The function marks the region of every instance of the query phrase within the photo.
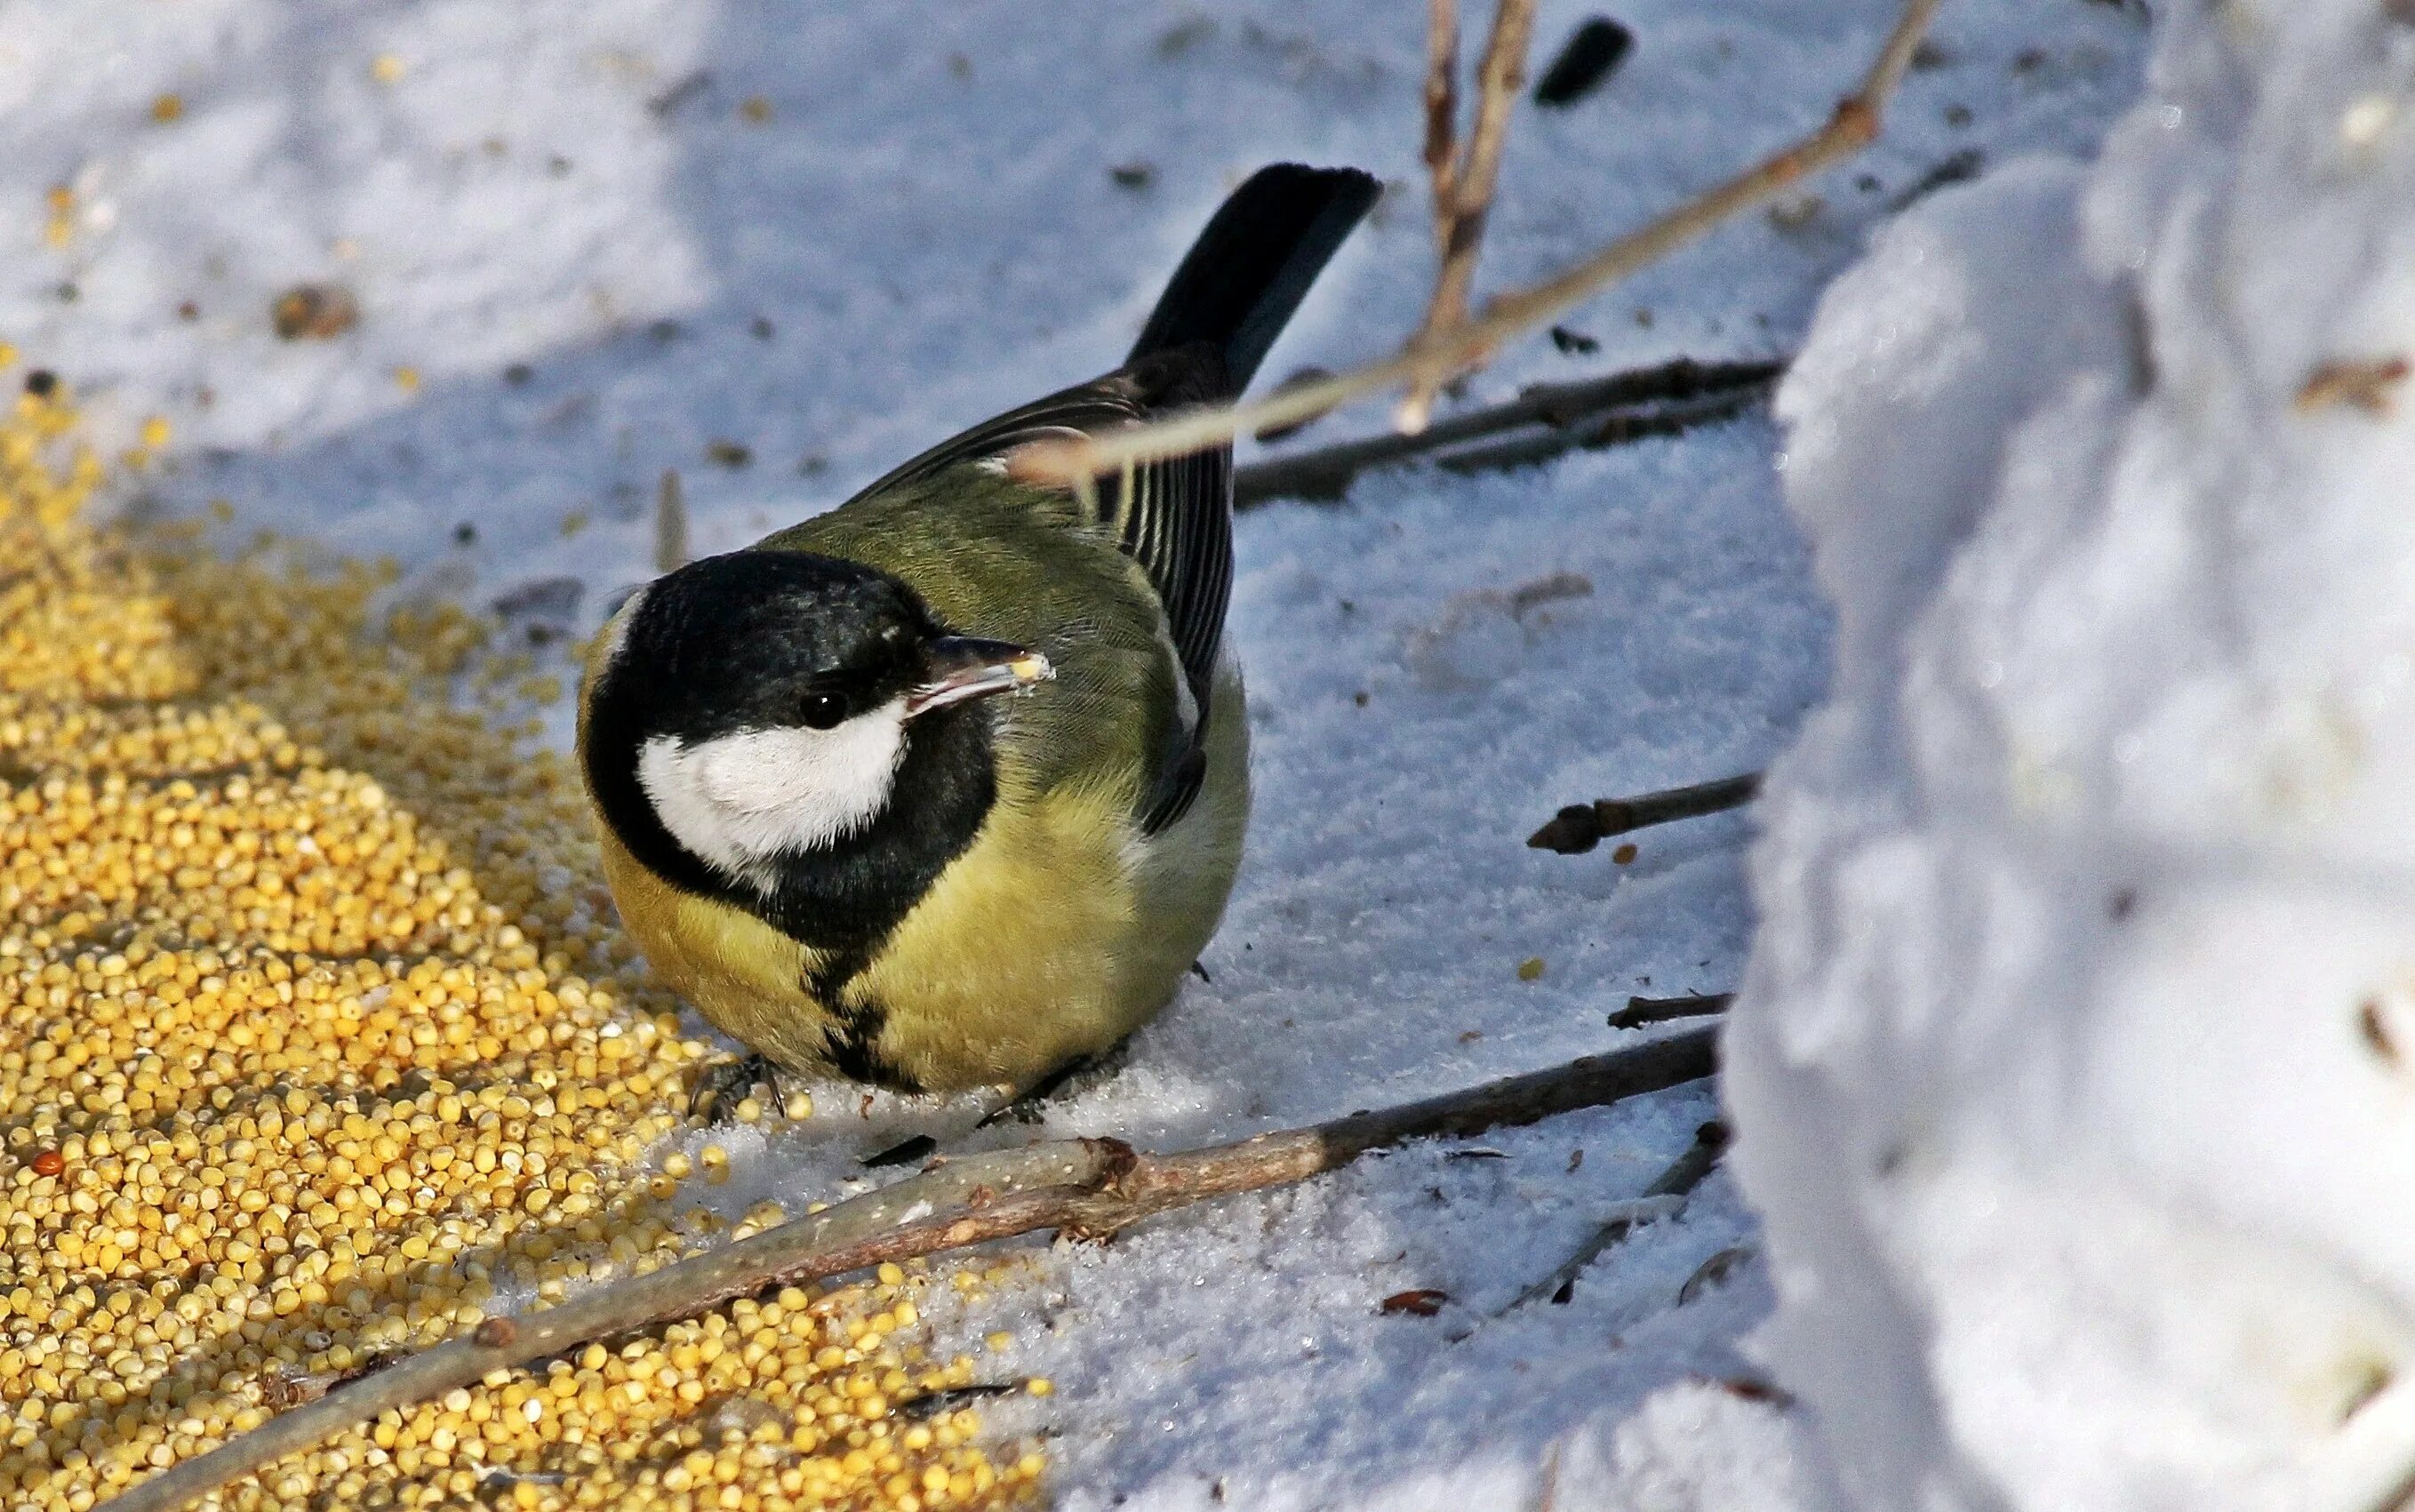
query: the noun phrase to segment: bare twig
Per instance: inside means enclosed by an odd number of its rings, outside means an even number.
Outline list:
[[[1748,412],[1766,397],[1766,390],[1717,395],[1694,401],[1611,412],[1585,426],[1512,438],[1493,444],[1464,449],[1437,457],[1437,465],[1448,472],[1466,473],[1508,470],[1538,464],[1572,451],[1602,449],[1658,438],[1680,435],[1695,428],[1733,419]]]
[[[978,1383],[938,1390],[899,1401],[893,1408],[898,1416],[908,1421],[924,1421],[973,1401],[1012,1394],[1028,1389],[1028,1378],[1010,1382]]]
[[[1520,1294],[1502,1312],[1513,1310],[1547,1297],[1556,1306],[1570,1301],[1576,1280],[1601,1254],[1622,1243],[1638,1228],[1681,1211],[1684,1199],[1715,1169],[1729,1141],[1725,1124],[1714,1119],[1700,1126],[1693,1144],[1632,1204],[1604,1223],[1558,1268]]]
[[[1608,1025],[1616,1028],[1632,1028],[1687,1018],[1715,1016],[1724,1013],[1732,1006],[1734,996],[1732,992],[1709,995],[1692,995],[1663,998],[1650,998],[1631,995],[1626,1007],[1608,1015]]]
[[[1975,178],[1986,166],[1986,155],[1982,149],[1968,146],[1954,153],[1933,165],[1916,180],[1888,202],[1889,211],[1898,213],[1942,188]]]
[[[1440,266],[1417,342],[1465,323],[1476,260],[1495,188],[1509,119],[1521,91],[1533,26],[1534,0],[1496,0],[1495,16],[1479,67],[1477,119],[1464,154],[1450,162],[1449,147],[1453,123],[1447,114],[1440,123],[1444,162],[1435,161],[1437,89],[1431,72],[1427,87],[1428,122],[1426,146],[1433,181],[1435,228]],[[1437,365],[1418,371],[1397,419],[1401,429],[1411,433],[1426,426],[1433,399],[1453,370]],[[1433,0],[1432,22],[1437,33],[1430,48],[1430,67],[1448,68],[1456,52],[1454,0]],[[1440,101],[1446,110],[1455,108],[1447,76]],[[1446,25],[1452,29],[1448,40],[1439,34]]]
[[[1603,839],[1641,828],[1725,811],[1749,802],[1759,792],[1762,773],[1752,772],[1707,783],[1621,799],[1602,799],[1588,804],[1567,805],[1528,838],[1527,846],[1562,854],[1582,854],[1591,851]]]
[[[1455,0],[1429,0],[1429,65],[1424,86],[1425,127],[1422,155],[1430,173],[1437,227],[1441,226],[1448,206],[1455,202],[1457,92],[1456,88],[1458,27]]]
[[[1457,372],[1517,334],[1538,326],[1609,284],[1649,265],[1757,202],[1857,151],[1877,137],[1882,112],[1936,10],[1938,0],[1906,0],[1904,10],[1855,93],[1838,103],[1827,122],[1814,132],[1546,281],[1491,300],[1481,315],[1447,332],[1416,338],[1387,359],[1248,403],[1196,409],[1105,435],[1035,442],[1015,454],[1010,467],[1022,479],[1063,487],[1153,460],[1181,456],[1226,442],[1237,433],[1298,422],[1364,395],[1403,384],[1432,367]]]
[[[1236,507],[1246,509],[1281,498],[1339,499],[1361,472],[1430,456],[1446,470],[1468,472],[1520,465],[1573,449],[1614,444],[1731,417],[1764,398],[1785,368],[1784,360],[1678,361],[1581,382],[1532,385],[1510,401],[1450,416],[1412,436],[1392,432],[1279,457],[1236,470]],[[1470,442],[1532,431],[1491,447],[1464,446]]]
[[[2345,403],[2372,416],[2384,417],[2392,412],[2395,389],[2409,376],[2410,365],[2407,356],[2378,359],[2334,359],[2318,364],[2296,394],[2293,406],[2301,414]]]
[[[660,480],[654,519],[654,552],[656,572],[668,574],[686,565],[689,559],[689,535],[681,478],[676,470],[665,470]]]
[[[1348,1163],[1365,1153],[1420,1137],[1457,1137],[1611,1103],[1710,1075],[1716,1069],[1715,1031],[1696,1028],[1635,1048],[1414,1103],[1204,1148],[1149,1157],[1114,1139],[1061,1141],[952,1160],[895,1184],[665,1268],[518,1318],[489,1318],[469,1333],[370,1374],[148,1480],[104,1505],[109,1512],[166,1512],[353,1424],[594,1340],[685,1318],[757,1292],[1044,1229],[1102,1237],[1158,1213],[1208,1199],[1298,1182]]]

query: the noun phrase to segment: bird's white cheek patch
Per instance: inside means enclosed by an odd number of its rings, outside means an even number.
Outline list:
[[[773,857],[824,846],[867,826],[888,803],[905,747],[902,698],[824,730],[791,728],[743,731],[690,744],[669,736],[653,736],[640,748],[639,783],[665,827],[689,851],[731,877],[764,883]]]

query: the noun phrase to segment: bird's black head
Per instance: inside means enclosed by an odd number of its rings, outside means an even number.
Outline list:
[[[678,887],[738,903],[808,943],[841,949],[862,936],[884,935],[975,834],[996,794],[985,696],[1026,688],[1049,674],[1045,661],[1019,646],[956,636],[897,577],[857,563],[799,552],[747,551],[697,561],[639,591],[612,620],[592,668],[581,741],[584,771],[598,809],[634,856]]]

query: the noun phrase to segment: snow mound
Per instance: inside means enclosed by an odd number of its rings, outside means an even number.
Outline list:
[[[2159,7],[2152,86],[2092,167],[2032,159],[1936,196],[1887,230],[1826,295],[1781,399],[1787,490],[1840,616],[1834,694],[1770,782],[1754,883],[1764,919],[1729,1040],[1737,1172],[1766,1218],[1779,1307],[1761,1344],[1818,1420],[1838,1489],[1867,1507],[2187,1508],[2372,1505],[2415,1467],[2415,390],[2402,383],[2415,343],[2415,11],[2373,0]]]

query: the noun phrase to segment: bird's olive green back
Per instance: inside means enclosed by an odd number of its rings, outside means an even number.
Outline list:
[[[884,570],[911,585],[957,633],[1009,640],[1042,651],[1056,669],[1056,680],[1000,706],[1001,779],[1028,781],[1036,792],[1069,786],[1121,788],[1136,804],[1182,740],[1177,666],[1157,599],[1143,570],[1107,534],[1086,523],[1070,495],[1014,483],[990,466],[967,465],[864,497],[763,539],[753,549],[805,551],[850,560]]]

